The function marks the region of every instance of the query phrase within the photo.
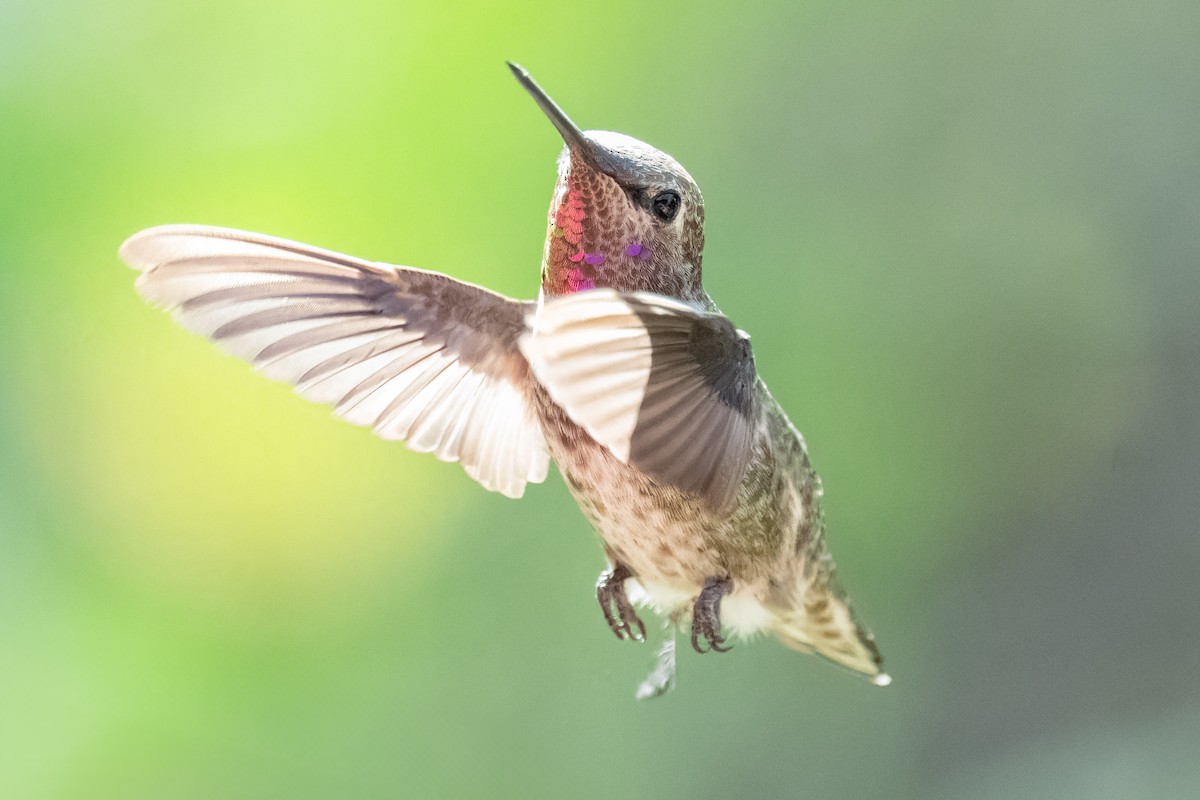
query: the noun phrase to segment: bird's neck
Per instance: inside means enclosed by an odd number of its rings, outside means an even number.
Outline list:
[[[679,249],[661,238],[662,234],[651,226],[640,222],[627,196],[611,181],[602,176],[584,173],[579,175],[568,174],[557,186],[550,210],[548,231],[542,266],[542,291],[545,296],[558,296],[595,288],[611,288],[623,291],[647,291],[693,301],[703,296],[699,267],[672,257]]]

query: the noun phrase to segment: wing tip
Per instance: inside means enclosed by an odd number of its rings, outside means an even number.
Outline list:
[[[119,257],[131,268],[144,272],[151,270],[162,261],[155,256],[154,243],[167,236],[188,235],[197,236],[212,235],[223,230],[217,227],[192,224],[164,224],[143,229],[135,233],[122,242],[117,251]]]
[[[145,272],[153,266],[144,256],[142,245],[149,239],[156,235],[160,228],[148,228],[135,233],[123,241],[117,250],[118,257],[130,267],[141,272]]]

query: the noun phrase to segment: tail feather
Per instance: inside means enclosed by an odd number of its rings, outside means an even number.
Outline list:
[[[807,587],[800,602],[791,610],[779,615],[773,633],[790,648],[820,656],[853,672],[868,678],[877,685],[886,686],[892,679],[883,669],[881,654],[875,644],[873,635],[857,618],[847,598],[836,585],[820,582]]]

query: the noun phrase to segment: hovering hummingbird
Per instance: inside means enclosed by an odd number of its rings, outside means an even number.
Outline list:
[[[135,286],[148,300],[172,310],[179,323],[251,362],[268,377],[291,382],[306,399],[332,404],[337,415],[444,460],[457,462],[484,487],[517,499],[528,483],[544,481],[551,458],[602,541],[608,563],[595,588],[606,622],[619,639],[646,640],[635,603],[655,608],[675,626],[690,626],[691,645],[700,652],[728,650],[725,629],[743,635],[768,631],[796,650],[815,653],[885,685],[890,682],[872,636],[858,620],[836,579],[824,538],[820,483],[801,436],[757,375],[748,336],[724,317],[701,286],[704,206],[698,184],[674,158],[634,138],[609,131],[581,131],[523,68],[508,65],[565,140],[551,204],[538,301],[515,300],[438,273],[364,260],[277,238],[217,227],[167,225],[138,232],[120,247],[120,257],[142,273]],[[660,675],[648,695],[668,689],[673,678]],[[673,650],[664,650],[664,669],[673,670]]]

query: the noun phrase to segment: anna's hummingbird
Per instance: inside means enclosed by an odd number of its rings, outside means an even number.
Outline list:
[[[820,481],[810,463],[803,439],[757,375],[748,336],[722,315],[701,285],[704,201],[689,172],[668,155],[636,139],[612,131],[581,131],[523,69],[508,64],[565,140],[551,205],[538,302],[514,300],[441,274],[368,261],[262,235],[205,226],[160,226],[137,233],[120,247],[120,257],[142,273],[135,285],[147,299],[173,310],[177,321],[251,362],[269,377],[289,381],[306,398],[332,404],[338,416],[461,466],[486,488],[517,498],[527,483],[544,481],[551,458],[602,541],[608,562],[596,590],[607,623],[619,638],[645,639],[645,629],[629,596],[664,613],[673,624],[688,624],[696,651],[726,651],[722,625],[738,634],[773,633],[789,647],[818,654],[885,685],[890,682],[871,634],[859,623],[838,583],[824,540]]]

